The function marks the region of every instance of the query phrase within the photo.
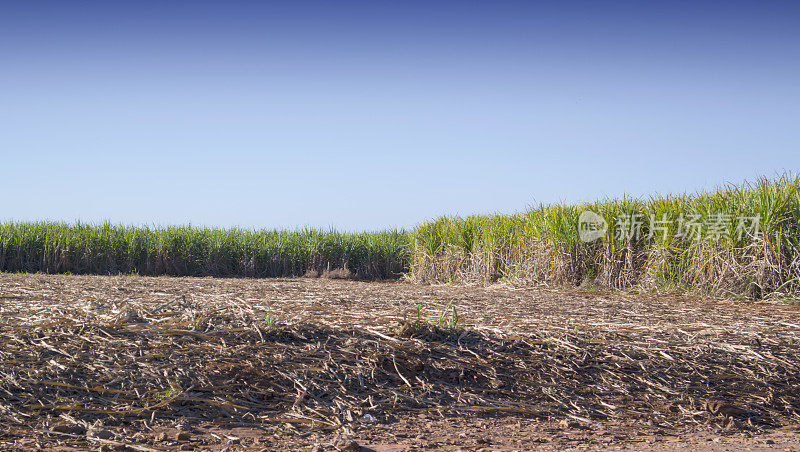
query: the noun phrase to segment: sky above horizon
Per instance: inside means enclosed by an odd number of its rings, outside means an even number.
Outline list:
[[[613,197],[692,192],[800,169],[800,3],[788,1],[555,2],[387,1],[164,2],[34,1],[0,3],[0,146],[3,168],[0,220],[48,220],[260,228],[313,227],[358,230],[406,227],[446,214],[511,213],[539,203],[578,202]]]

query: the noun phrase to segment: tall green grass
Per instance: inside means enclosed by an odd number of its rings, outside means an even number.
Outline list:
[[[582,285],[653,291],[689,291],[760,298],[773,293],[800,294],[800,178],[788,175],[739,186],[727,186],[707,193],[639,199],[627,198],[572,205],[541,205],[516,215],[478,215],[465,218],[445,217],[422,224],[410,232],[400,230],[365,233],[343,233],[310,229],[293,231],[195,228],[190,226],[156,228],[113,225],[66,224],[55,222],[9,222],[0,224],[0,271],[109,274],[245,276],[252,277],[296,276],[345,268],[361,279],[390,278],[405,273],[418,282],[481,283],[507,281],[519,284]],[[601,215],[609,225],[601,239],[589,243],[580,239],[578,218],[586,209]],[[641,218],[639,236],[619,235],[618,219]],[[738,227],[740,217],[760,218],[758,236]],[[679,218],[685,225],[703,225],[700,238],[679,234]]]
[[[408,234],[403,231],[388,231],[350,234],[309,229],[294,231],[195,228],[187,226],[158,228],[123,226],[108,224],[96,225],[49,222],[10,222],[0,225],[0,271],[109,274],[136,273],[144,275],[273,277],[278,276],[294,276],[337,269],[346,269],[361,278],[389,278],[408,271]]]
[[[446,217],[421,225],[413,232],[411,274],[416,281],[470,283],[485,283],[501,280],[524,284],[571,285],[583,284],[622,289],[636,288],[652,291],[678,290],[759,298],[775,292],[797,294],[800,290],[800,179],[787,175],[773,180],[765,179],[741,186],[727,186],[708,193],[635,199],[626,198],[578,205],[542,205],[516,215],[483,215],[464,218]],[[585,209],[603,216],[608,225],[607,233],[595,242],[584,242],[579,237],[578,218]],[[618,220],[638,215],[642,219],[638,238],[619,234]],[[678,235],[680,217],[688,230],[700,232],[700,236]],[[752,234],[752,220],[738,221],[742,218],[760,217],[759,235]]]

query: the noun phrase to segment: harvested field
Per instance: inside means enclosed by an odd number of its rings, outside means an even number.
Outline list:
[[[710,449],[730,447],[798,448],[800,407],[800,305],[759,303],[490,286],[484,287],[421,286],[397,282],[363,282],[317,279],[229,279],[120,276],[116,277],[0,274],[0,448],[9,449],[106,447],[132,450],[249,449],[346,448],[351,441],[389,451],[415,447],[513,449],[617,446],[660,449],[690,445]]]

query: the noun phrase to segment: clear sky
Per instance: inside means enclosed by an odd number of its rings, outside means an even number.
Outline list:
[[[265,227],[330,226],[348,230],[408,227],[439,215],[522,211],[531,204],[692,191],[800,169],[800,2],[752,1],[518,1],[215,1],[25,1],[0,3],[0,154],[2,158],[0,220],[59,220],[137,224]]]

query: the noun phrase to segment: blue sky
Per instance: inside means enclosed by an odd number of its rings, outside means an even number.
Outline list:
[[[405,227],[442,215],[519,211],[534,203],[573,202],[608,197],[692,191],[800,169],[800,3],[763,1],[575,2],[454,1],[282,2],[154,2],[29,1],[0,3],[0,153],[2,161],[0,220],[109,221],[130,224],[185,224],[266,228],[308,226],[353,230]]]

